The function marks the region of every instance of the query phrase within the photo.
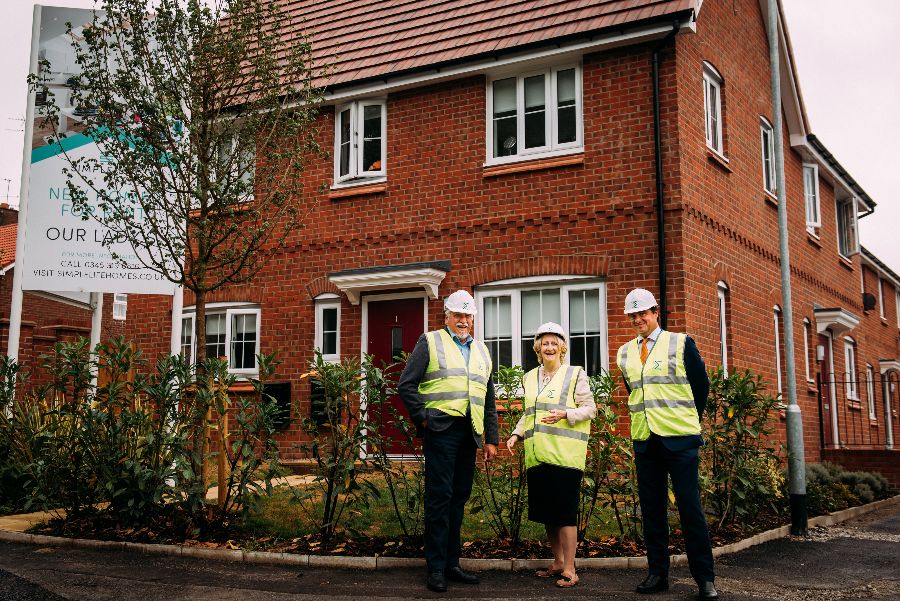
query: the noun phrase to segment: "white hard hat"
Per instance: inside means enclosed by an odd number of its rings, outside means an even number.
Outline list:
[[[536,343],[542,335],[551,333],[558,335],[565,343],[566,339],[566,336],[562,326],[554,322],[546,322],[537,329],[534,339]]]
[[[446,310],[457,313],[469,314],[475,316],[477,312],[475,300],[469,292],[465,290],[459,290],[449,295],[445,300],[444,305]]]
[[[625,303],[624,314],[628,314],[640,312],[649,309],[658,305],[654,296],[650,291],[641,288],[637,288],[628,293],[625,299]]]

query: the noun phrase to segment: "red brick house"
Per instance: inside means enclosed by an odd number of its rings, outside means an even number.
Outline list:
[[[89,293],[26,291],[23,298],[18,362],[33,372],[32,383],[41,382],[41,373],[35,370],[39,357],[51,351],[56,342],[69,342],[81,337],[90,338],[91,332],[92,312]],[[16,242],[18,219],[18,211],[2,202],[0,206],[0,344],[5,353],[9,334],[9,319],[12,294],[13,272],[16,267]],[[127,313],[127,295],[117,294],[105,294],[104,298],[101,340],[108,340],[113,336],[125,334],[125,321]]]
[[[316,347],[333,359],[370,353],[385,359],[412,346],[420,333],[443,323],[441,299],[456,288],[471,289],[480,305],[476,327],[499,364],[535,362],[529,350],[533,330],[545,320],[559,321],[572,335],[570,359],[593,373],[610,367],[616,348],[633,335],[620,309],[627,290],[641,285],[657,292],[670,329],[692,333],[709,365],[762,372],[777,393],[783,386],[777,205],[774,187],[771,90],[764,0],[667,0],[528,3],[517,0],[342,4],[305,0],[284,0],[298,28],[312,34],[319,58],[334,65],[321,118],[321,145],[333,149],[331,160],[316,161],[302,176],[319,206],[278,257],[250,283],[213,294],[206,343],[213,354],[226,355],[236,373],[254,373],[253,351],[280,351],[280,374],[301,414],[310,412],[308,380],[299,380]],[[842,374],[849,355],[854,373],[872,368],[876,380],[898,374],[898,279],[890,269],[858,247],[856,220],[873,212],[875,203],[814,135],[806,118],[786,32],[781,30],[786,198],[790,233],[799,397],[809,460],[816,461],[856,447],[835,427],[838,404],[866,412],[866,395],[831,394],[833,374]],[[128,321],[129,331],[150,354],[167,352],[171,306],[167,298],[144,296],[131,300],[142,319]],[[890,424],[899,437],[897,385],[876,385],[874,416],[865,423],[871,436],[858,444],[885,457]],[[183,349],[193,353],[192,298],[185,296]],[[285,458],[298,457],[292,443],[301,436],[295,416],[282,437]],[[865,310],[862,291],[881,290],[881,303]]]

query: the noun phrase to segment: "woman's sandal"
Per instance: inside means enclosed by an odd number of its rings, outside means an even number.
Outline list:
[[[555,569],[547,568],[535,571],[534,575],[539,578],[550,578],[554,576],[558,576],[562,574],[562,569]]]
[[[562,588],[568,588],[573,587],[580,581],[577,575],[571,577],[560,574],[560,579],[556,581],[556,586]]]

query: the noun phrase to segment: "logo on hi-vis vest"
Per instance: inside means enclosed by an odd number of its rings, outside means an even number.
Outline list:
[[[661,361],[659,360],[655,360],[654,363],[654,369],[659,369],[661,365]]]

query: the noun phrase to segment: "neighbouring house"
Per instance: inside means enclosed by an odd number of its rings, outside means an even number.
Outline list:
[[[312,413],[310,379],[300,379],[317,347],[329,360],[372,354],[384,361],[412,347],[420,334],[443,323],[442,298],[459,287],[472,291],[478,303],[477,332],[488,344],[495,363],[534,366],[531,336],[541,322],[556,320],[571,334],[570,360],[594,374],[611,366],[616,348],[634,335],[621,310],[626,291],[640,285],[657,293],[668,328],[692,334],[710,367],[761,372],[774,395],[786,393],[770,70],[764,0],[638,0],[532,3],[517,0],[338,4],[319,0],[284,0],[297,29],[312,34],[318,60],[333,64],[320,124],[322,146],[333,149],[330,159],[317,159],[303,174],[307,198],[319,201],[306,223],[252,282],[211,294],[206,335],[199,341],[192,335],[193,298],[184,295],[182,349],[191,356],[200,342],[214,355],[226,356],[236,375],[255,374],[254,352],[280,352],[279,379],[295,410],[279,438],[284,459],[299,459],[300,419]],[[875,212],[875,203],[814,134],[805,113],[783,14],[779,28],[785,182],[792,273],[795,364],[808,461],[834,458],[849,466],[879,470],[900,484],[898,359],[900,280],[890,268],[859,246],[857,220]],[[150,355],[168,351],[172,304],[166,297],[138,296],[129,299],[140,318],[127,321],[127,331]]]
[[[92,315],[89,293],[58,291],[24,291],[18,362],[32,372],[31,383],[36,384],[44,381],[45,374],[35,368],[40,364],[40,356],[51,352],[56,342],[71,342],[81,337],[90,339]],[[16,241],[18,222],[18,210],[10,207],[5,203],[0,203],[0,317],[0,344],[6,353],[9,331],[9,321],[12,293],[13,271],[16,267]],[[112,336],[124,336],[127,313],[127,294],[105,294],[104,298],[101,340],[109,340]]]

